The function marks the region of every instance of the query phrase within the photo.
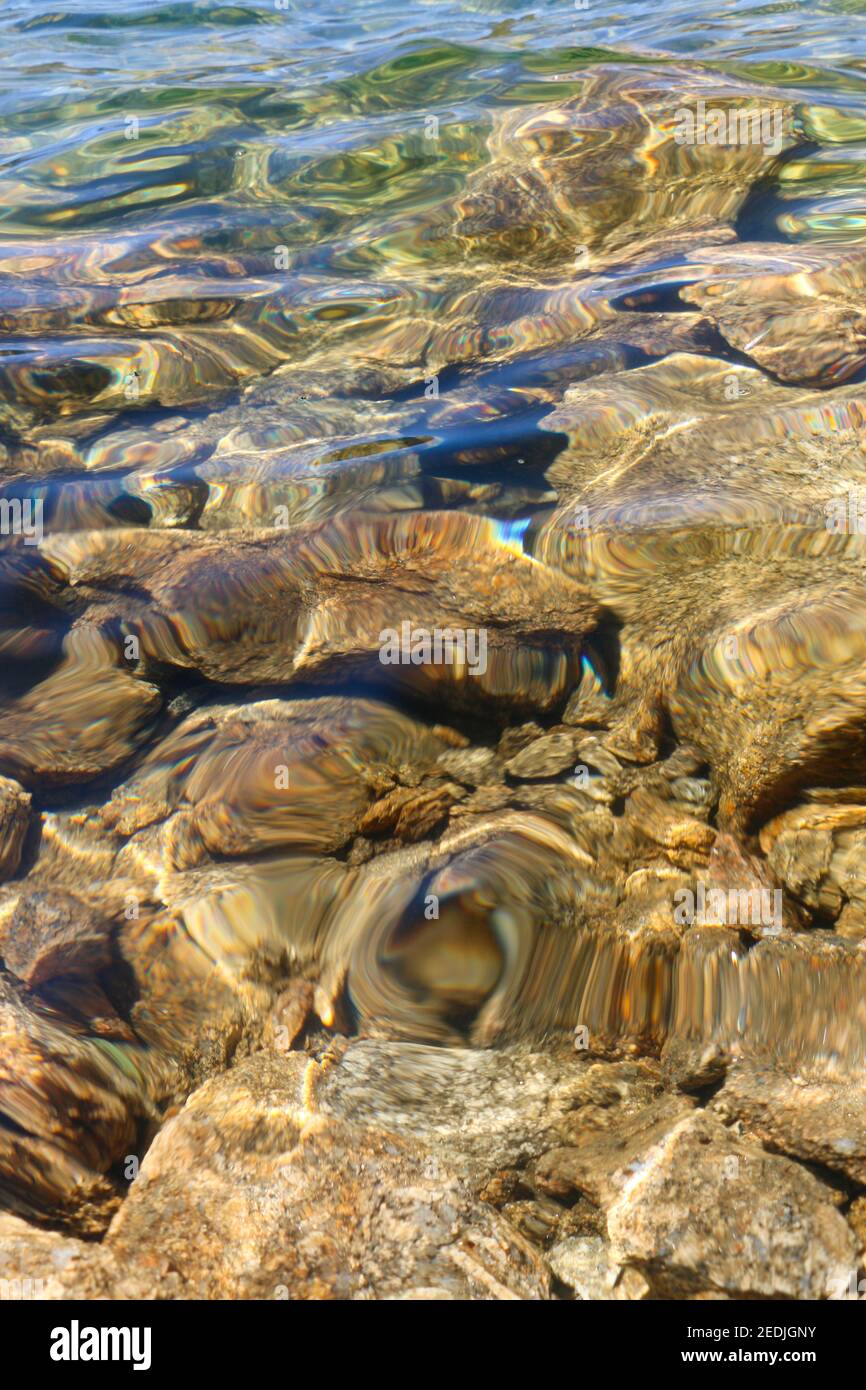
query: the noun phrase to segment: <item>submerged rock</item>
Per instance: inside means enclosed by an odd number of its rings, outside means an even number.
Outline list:
[[[281,1060],[260,1056],[205,1085],[159,1133],[101,1247],[80,1247],[59,1271],[50,1245],[42,1257],[53,1271],[46,1297],[192,1298],[341,1299],[548,1299],[551,1278],[543,1260],[498,1213],[472,1195],[470,1185],[433,1148],[376,1122],[323,1115],[314,1100],[316,1080],[328,1067],[298,1055]],[[30,1251],[34,1269],[42,1270],[39,1248]],[[0,1225],[0,1250],[7,1250],[10,1237]]]
[[[824,243],[818,248],[780,248],[772,260],[764,246],[758,249],[753,273],[740,273],[730,279],[718,278],[681,290],[682,297],[700,307],[720,329],[727,341],[781,381],[833,385],[845,381],[866,364],[866,317],[862,309],[863,290],[866,285],[866,258],[858,249]]]
[[[589,255],[622,255],[641,234],[701,229],[704,233],[733,222],[752,183],[771,173],[782,149],[792,144],[790,103],[777,99],[771,103],[777,117],[778,141],[771,146],[755,140],[714,143],[694,138],[699,100],[714,111],[760,114],[762,105],[753,88],[710,74],[671,65],[658,71],[643,65],[625,69],[600,65],[588,70],[580,95],[560,105],[519,108],[501,115],[490,138],[491,162],[469,179],[455,231],[475,256],[549,264],[578,248]],[[681,131],[672,118],[675,102],[682,113]]]
[[[828,407],[820,396],[792,394],[749,369],[677,354],[655,365],[573,388],[545,425],[570,431],[570,443],[551,471],[570,498],[540,524],[529,545],[534,555],[585,584],[617,619],[618,675],[614,697],[598,712],[612,746],[644,758],[658,748],[666,717],[678,738],[704,755],[721,794],[720,822],[738,830],[755,826],[800,787],[848,780],[862,762],[862,591],[866,553],[858,527],[837,523],[839,507],[866,479],[859,433],[866,407],[860,386],[845,387]],[[696,606],[696,585],[713,598]]]
[[[829,1068],[823,1074],[808,1070],[792,1074],[767,1066],[740,1066],[733,1069],[713,1102],[713,1108],[726,1122],[741,1121],[767,1148],[843,1174],[860,1186],[866,1186],[866,1124],[866,1094],[853,1077],[841,1077]]]
[[[30,820],[31,797],[15,782],[8,778],[0,778],[0,880],[14,876],[20,865],[23,846]]]
[[[569,1237],[553,1246],[548,1256],[551,1269],[558,1279],[573,1289],[578,1299],[589,1301],[622,1301],[643,1299],[650,1289],[645,1279],[633,1269],[625,1270],[611,1259],[608,1247],[600,1237]]]
[[[508,525],[456,512],[336,521],[322,528],[237,540],[229,547],[216,536],[198,535],[194,541],[173,531],[81,532],[44,540],[42,589],[52,604],[72,604],[84,626],[72,630],[87,635],[88,651],[98,649],[105,668],[101,686],[111,693],[112,664],[131,673],[116,673],[141,700],[150,687],[137,676],[169,666],[192,669],[211,680],[234,684],[364,678],[469,704],[497,701],[509,708],[547,708],[564,697],[579,659],[581,637],[592,627],[596,607],[581,586],[525,557],[516,534]],[[9,710],[13,719],[29,718],[39,687]]]
[[[111,960],[110,935],[107,924],[94,917],[88,905],[68,894],[56,891],[29,895],[21,900],[2,929],[0,948],[7,969],[32,988],[55,979],[76,976],[95,977]]]
[[[695,1113],[676,1121],[652,1148],[642,1152],[640,1165],[609,1206],[607,1220],[613,1258],[660,1279],[660,1288],[669,1293],[707,1291],[742,1297],[817,1299],[838,1295],[856,1265],[857,1247],[852,1232],[836,1208],[836,1193],[803,1168],[734,1137],[709,1116]]]

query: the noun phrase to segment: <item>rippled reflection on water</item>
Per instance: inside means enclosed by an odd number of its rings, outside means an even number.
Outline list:
[[[598,1049],[694,1047],[703,1057],[739,1055],[843,1078],[864,1063],[866,600],[866,113],[862,6],[842,0],[823,5],[546,3],[302,4],[13,3],[0,21],[13,64],[0,95],[0,292],[2,783],[0,1166],[24,1210],[51,1210],[107,1169],[145,1127],[259,1027],[287,974],[309,979],[321,1025],[393,1038],[481,1045],[588,1028]],[[484,631],[484,667],[445,658],[382,664],[382,633]],[[728,122],[772,117],[774,139],[681,142],[681,112],[700,106]],[[780,922],[720,914],[718,903],[782,889]],[[674,903],[701,888],[722,894],[707,921],[677,920]]]

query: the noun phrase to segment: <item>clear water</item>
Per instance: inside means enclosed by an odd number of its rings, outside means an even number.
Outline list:
[[[314,982],[320,1027],[479,1045],[591,1024],[656,1048],[701,993],[701,965],[688,966],[674,1018],[671,959],[647,973],[627,897],[659,878],[644,923],[674,925],[670,869],[734,890],[784,882],[790,956],[717,966],[718,998],[696,1024],[797,1064],[862,1066],[866,1035],[858,970],[866,937],[864,715],[866,328],[866,3],[496,3],[147,3],[8,0],[0,19],[0,499],[5,507],[0,579],[1,772],[19,785],[0,893],[2,976],[31,1049],[10,1065],[8,1116],[35,1150],[79,1083],[140,1124],[184,1090],[173,1067],[202,1027],[223,1033],[224,981],[296,968]],[[71,1183],[79,1157],[103,1172],[125,1151],[123,1125],[82,1135],[71,1121],[55,1169],[0,1146],[0,1169],[43,1214]],[[485,629],[491,660],[479,679],[448,661],[382,662],[380,633],[407,624]],[[678,143],[677,112],[696,102],[779,115],[780,145]],[[100,913],[125,965],[114,976],[95,947],[51,956],[69,913],[74,924]],[[536,767],[513,762],[543,731],[556,737]],[[449,908],[435,929],[422,908],[434,885]],[[48,1080],[39,1093],[13,1081],[43,1059]],[[530,944],[553,921],[565,932],[552,954]],[[586,947],[614,921],[620,942]],[[586,794],[568,759],[592,773]]]

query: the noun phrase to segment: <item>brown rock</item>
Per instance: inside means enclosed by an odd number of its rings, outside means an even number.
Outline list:
[[[551,1269],[559,1280],[573,1289],[577,1298],[586,1301],[630,1301],[643,1299],[649,1292],[648,1282],[635,1269],[626,1269],[612,1261],[608,1243],[596,1234],[582,1237],[568,1237],[560,1241],[549,1251],[547,1256]]]
[[[451,777],[469,787],[478,788],[502,784],[503,772],[501,761],[492,749],[484,747],[466,749],[450,750],[440,755],[438,762]]]
[[[330,1299],[548,1299],[550,1277],[542,1259],[506,1220],[476,1198],[446,1160],[409,1137],[371,1125],[322,1115],[315,1106],[316,1081],[328,1068],[298,1054],[282,1059],[259,1055],[201,1088],[159,1134],[101,1248],[59,1273],[62,1297]]]
[[[783,381],[797,383],[812,382],[830,386],[847,380],[866,362],[866,316],[861,308],[866,277],[866,259],[857,247],[824,245],[819,248],[786,247],[787,267],[756,262],[754,272],[689,287],[682,292],[682,298],[699,306],[713,320],[729,343]]]
[[[544,735],[544,731],[541,726],[532,720],[523,724],[505,729],[500,738],[497,751],[500,758],[504,760],[509,760],[530,744]]]
[[[421,789],[398,787],[370,806],[360,821],[359,829],[365,837],[390,832],[399,840],[413,842],[422,840],[446,818],[451,807],[465,796],[465,788],[449,782]]]
[[[92,976],[110,962],[110,926],[96,917],[92,909],[72,894],[55,890],[23,895],[4,930],[1,949],[8,969],[34,989],[57,977],[73,975]]]
[[[612,1123],[601,1130],[586,1128],[580,1144],[549,1151],[536,1165],[536,1181],[541,1191],[550,1195],[564,1198],[575,1192],[585,1193],[597,1206],[608,1207],[655,1144],[660,1143],[680,1118],[691,1112],[691,1102],[682,1097],[665,1096],[639,1111]]]
[[[742,1121],[748,1134],[756,1138],[768,1148],[841,1173],[860,1185],[866,1186],[866,1090],[852,1077],[823,1078],[813,1070],[811,1075],[790,1075],[769,1065],[743,1062],[729,1072],[724,1086],[714,1099],[712,1109],[727,1123],[736,1120]]]
[[[270,1042],[280,1052],[288,1051],[299,1035],[313,1010],[314,988],[310,982],[302,979],[296,979],[280,994],[275,1002],[265,1030],[265,1041]]]
[[[562,717],[565,724],[580,726],[606,726],[609,715],[610,698],[605,692],[600,678],[591,664],[584,659],[580,683],[570,696]]]
[[[856,1266],[857,1246],[849,1227],[836,1208],[836,1193],[806,1170],[733,1136],[707,1113],[693,1113],[680,1118],[637,1157],[607,1212],[612,1259],[640,1270],[663,1292],[711,1291],[737,1297],[818,1299],[832,1296]]]
[[[543,779],[555,776],[571,767],[574,761],[575,738],[567,733],[549,733],[537,739],[523,748],[505,763],[505,771],[514,778],[523,779]]]
[[[451,811],[452,821],[470,815],[482,816],[503,809],[512,803],[512,792],[508,787],[495,785],[478,788],[463,800],[454,804]]]
[[[29,823],[31,798],[17,782],[5,777],[0,777],[0,880],[12,878],[19,868],[23,845]]]
[[[623,819],[647,840],[663,849],[672,862],[683,867],[705,862],[716,837],[715,831],[703,821],[683,811],[681,805],[664,800],[640,787],[629,796]]]

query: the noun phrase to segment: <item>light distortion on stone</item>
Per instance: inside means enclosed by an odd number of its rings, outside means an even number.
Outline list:
[[[0,28],[18,60],[0,107],[0,1298],[156,1300],[832,1301],[862,1298],[866,1267],[866,54],[854,7],[768,7],[552,5],[541,14],[511,0],[435,0],[404,16],[392,0],[334,1],[315,14],[280,4],[11,3]]]

